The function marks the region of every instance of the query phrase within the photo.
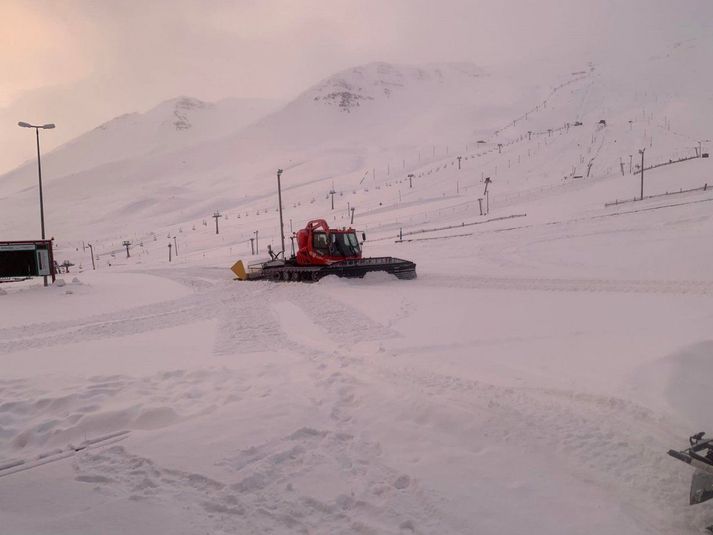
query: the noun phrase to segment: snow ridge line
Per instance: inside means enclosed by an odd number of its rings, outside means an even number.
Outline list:
[[[450,276],[435,274],[424,274],[419,276],[419,284],[424,284],[429,286],[456,287],[460,288],[464,287],[488,290],[522,290],[564,292],[594,292],[627,293],[678,294],[713,295],[713,281],[628,280],[535,278],[513,278],[478,276]]]

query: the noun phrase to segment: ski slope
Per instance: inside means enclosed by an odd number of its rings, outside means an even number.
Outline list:
[[[690,473],[665,454],[695,432],[713,429],[709,406],[711,359],[713,197],[710,159],[698,158],[645,171],[645,199],[637,201],[641,181],[634,171],[643,147],[646,166],[695,154],[713,111],[694,65],[711,50],[707,40],[666,45],[658,55],[635,65],[585,64],[547,80],[460,64],[416,67],[370,64],[334,75],[272,114],[219,138],[140,155],[47,180],[48,224],[56,230],[57,258],[76,264],[63,285],[45,289],[35,281],[2,286],[0,298],[0,510],[7,533],[275,533],[694,534],[713,521],[710,508],[686,506]],[[314,284],[237,283],[228,269],[237,258],[256,262],[280,241],[274,171],[281,167],[287,232],[318,216],[335,226],[353,225],[366,233],[365,254],[409,258],[417,263],[418,279],[409,282],[373,273],[361,280],[324,279]],[[35,191],[18,192],[5,183],[2,202],[14,216],[0,221],[2,232],[19,239]],[[479,214],[485,176],[491,178],[488,214]],[[95,246],[96,272],[82,241]],[[257,230],[260,251],[251,256],[250,240]],[[168,263],[168,245],[176,243],[179,253]],[[220,209],[219,235],[211,216]],[[121,241],[132,241],[128,259]]]

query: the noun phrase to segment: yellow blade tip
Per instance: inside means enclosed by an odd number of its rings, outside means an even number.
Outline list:
[[[242,260],[238,260],[230,269],[236,275],[237,279],[242,280],[247,280],[247,274]]]

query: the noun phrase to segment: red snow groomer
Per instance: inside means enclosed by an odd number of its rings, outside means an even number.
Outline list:
[[[391,257],[362,258],[361,246],[366,237],[363,232],[361,243],[356,232],[353,228],[331,229],[324,219],[310,220],[304,228],[295,233],[298,249],[295,255],[288,259],[279,258],[282,253],[273,254],[270,250],[272,259],[266,262],[249,265],[247,271],[240,260],[231,268],[240,280],[306,281],[316,281],[328,275],[343,277],[359,278],[370,272],[380,271],[390,273],[401,279],[416,279],[416,266],[414,262]]]
[[[298,248],[296,255],[296,261],[298,265],[329,265],[340,261],[361,259],[361,248],[356,232],[351,228],[339,230],[330,228],[324,219],[317,219],[308,222],[305,228],[294,234],[297,240]]]

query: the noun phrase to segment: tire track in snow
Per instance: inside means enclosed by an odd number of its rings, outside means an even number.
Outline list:
[[[321,373],[315,375],[319,386],[330,393],[331,414],[340,428],[359,429],[364,423],[358,421],[358,410],[367,385],[381,385],[391,391],[395,388],[406,388],[417,392],[405,395],[405,400],[417,395],[424,402],[488,414],[487,433],[506,441],[514,438],[561,460],[568,473],[614,493],[640,525],[659,533],[693,532],[707,521],[703,511],[689,509],[678,499],[688,486],[688,474],[681,472],[665,455],[666,447],[679,435],[675,425],[646,408],[624,399],[563,390],[502,387],[452,376],[411,369],[395,369],[384,365],[384,360],[365,359],[351,351],[351,345],[343,343],[331,346],[322,342],[310,345],[297,344],[295,349],[322,363]],[[547,279],[513,279],[496,279],[504,288],[533,289],[555,291],[616,291],[683,293],[698,293],[699,288],[709,289],[709,283],[681,282],[641,281],[627,281]],[[310,318],[317,316],[314,306],[321,296],[300,297],[299,305]],[[349,321],[350,316],[358,317],[363,314],[344,304],[336,308],[341,321]],[[477,277],[477,283],[494,279]]]
[[[442,533],[444,526],[441,519],[430,517],[430,508],[424,508],[418,483],[378,462],[379,446],[346,433],[300,427],[288,435],[240,451],[216,462],[222,468],[220,480],[196,473],[164,467],[152,460],[130,453],[122,446],[115,446],[96,453],[88,452],[74,458],[75,479],[117,499],[127,499],[155,506],[165,503],[188,510],[197,530],[212,533],[385,533]],[[339,487],[331,497],[313,495],[315,467],[339,474]]]
[[[365,367],[356,359],[351,367],[373,381],[384,381],[392,388],[398,385],[414,389],[432,403],[478,413],[486,410],[489,415],[487,433],[497,441],[517,440],[532,450],[539,449],[556,457],[569,473],[614,493],[641,525],[647,526],[654,533],[693,533],[711,520],[705,511],[689,509],[679,497],[687,491],[689,474],[683,472],[664,455],[669,445],[677,439],[676,426],[646,408],[624,399],[563,390],[505,387],[420,370],[377,366]]]
[[[129,429],[157,429],[175,424],[186,419],[204,415],[220,407],[239,401],[248,387],[241,376],[230,370],[229,369],[169,370],[142,377],[119,375],[90,377],[54,391],[39,393],[33,389],[29,389],[27,380],[0,383],[0,460],[37,451],[41,448],[61,447],[103,434]]]
[[[472,528],[442,514],[437,505],[440,498],[414,478],[384,463],[381,443],[368,438],[368,424],[356,417],[368,386],[349,373],[349,361],[342,356],[362,333],[374,341],[381,336],[393,337],[397,334],[359,311],[326,295],[330,288],[294,284],[278,294],[286,301],[273,303],[273,311],[279,319],[284,343],[289,345],[289,351],[301,354],[313,370],[309,375],[314,385],[315,407],[323,416],[327,429],[302,429],[296,433],[322,437],[317,455],[304,462],[292,478],[313,478],[315,473],[323,474],[326,469],[335,475],[329,480],[340,481],[346,476],[350,493],[335,495],[332,503],[347,504],[349,509],[359,510],[359,521],[343,517],[333,526],[325,525],[324,533],[470,533]],[[246,485],[260,487],[274,480],[274,467],[265,462],[265,450],[285,449],[287,441],[283,437],[266,445],[258,445],[246,450],[247,461],[238,459],[237,465],[242,469],[245,463],[256,464],[256,473],[249,474]],[[322,510],[331,510],[330,500],[318,507]],[[345,326],[354,333],[355,337],[345,336]]]
[[[67,344],[139,334],[214,319],[220,320],[215,348],[217,355],[240,351],[259,351],[279,347],[279,331],[275,318],[266,313],[266,303],[271,297],[272,284],[266,283],[254,283],[250,285],[237,285],[230,280],[208,286],[202,286],[193,294],[182,298],[74,320],[40,323],[0,330],[0,354],[30,349],[44,348]]]

